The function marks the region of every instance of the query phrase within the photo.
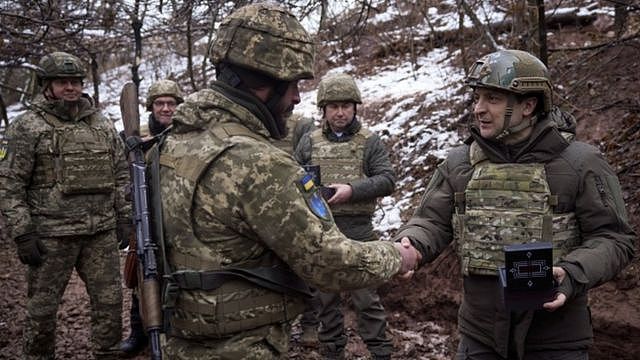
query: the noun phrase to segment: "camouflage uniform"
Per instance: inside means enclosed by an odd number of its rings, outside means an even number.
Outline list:
[[[178,289],[170,304],[175,309],[170,319],[171,329],[164,351],[167,356],[178,359],[273,359],[286,357],[291,322],[302,312],[302,287],[282,291],[300,278],[315,287],[334,291],[376,285],[386,281],[399,270],[402,259],[392,244],[379,242],[361,243],[349,241],[338,230],[311,180],[289,154],[278,150],[268,139],[283,137],[270,110],[256,96],[217,80],[210,87],[187,97],[174,116],[173,126],[160,151],[160,174],[164,235],[171,275]],[[273,5],[259,4],[241,8],[225,19],[212,49],[214,64],[231,60],[236,65],[251,69],[260,68],[262,73],[280,81],[295,81],[312,75],[311,69],[313,48],[306,32],[290,13]],[[258,279],[251,271],[263,269],[269,275]],[[279,271],[283,280],[272,276]],[[231,39],[239,44],[228,47]]]
[[[483,138],[477,128],[471,127],[471,136],[463,146],[451,150],[444,162],[438,166],[413,217],[400,230],[395,239],[408,237],[421,252],[425,263],[434,260],[454,239],[462,263],[464,292],[458,321],[461,338],[457,360],[478,356],[503,359],[541,358],[585,359],[593,336],[588,301],[588,290],[611,279],[633,258],[635,235],[629,224],[617,177],[595,147],[574,140],[575,121],[551,106],[551,89],[546,67],[531,55],[520,51],[508,50],[491,54],[480,60],[472,70],[469,80],[471,87],[492,87],[517,94],[540,94],[540,110],[535,118],[532,133],[525,141],[511,145]],[[567,296],[567,302],[553,312],[543,310],[507,311],[502,298],[502,289],[495,266],[502,261],[492,249],[501,249],[501,244],[552,241],[554,249],[554,266],[563,268],[568,273],[558,290]],[[501,209],[501,215],[495,215],[495,209]],[[514,219],[512,215],[520,212],[520,217]]]
[[[1,209],[8,222],[9,237],[17,241],[25,236],[36,236],[47,252],[41,265],[30,265],[28,271],[28,288],[27,313],[24,334],[24,352],[26,358],[53,358],[57,309],[74,267],[85,284],[91,301],[92,340],[97,358],[108,358],[114,355],[121,333],[121,310],[122,298],[116,235],[116,218],[125,219],[130,215],[130,207],[124,200],[124,188],[128,181],[128,171],[123,152],[123,146],[111,122],[99,113],[88,96],[83,95],[77,103],[77,111],[70,114],[68,105],[61,100],[47,100],[42,96],[37,97],[27,111],[12,122],[7,131],[9,142],[8,154],[0,163],[0,185]],[[40,64],[47,71],[52,64],[79,65],[77,57],[63,53],[54,53],[44,57]],[[84,71],[68,76],[83,77]]]
[[[373,230],[372,220],[377,198],[390,195],[395,187],[395,174],[390,161],[389,155],[379,137],[363,127],[356,117],[339,138],[331,129],[326,121],[323,127],[305,135],[296,150],[296,159],[303,165],[319,165],[323,184],[336,183],[349,184],[353,191],[351,201],[345,204],[332,205],[331,209],[337,225],[341,232],[351,239],[361,241],[369,241],[375,238]],[[393,349],[391,341],[386,336],[386,315],[375,288],[352,290],[350,296],[358,317],[358,331],[374,358],[389,358]],[[344,319],[341,310],[341,293],[320,292],[319,296],[321,304],[319,316],[322,325],[319,332],[319,338],[325,355],[333,357],[341,357],[348,340],[344,330]],[[330,102],[349,101],[360,102],[359,92],[352,77],[341,74],[325,77],[320,84],[318,92],[318,104],[322,107]],[[357,95],[349,96],[350,91]]]

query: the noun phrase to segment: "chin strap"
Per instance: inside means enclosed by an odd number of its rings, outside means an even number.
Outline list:
[[[535,124],[537,120],[537,116],[532,116],[528,121],[524,121],[518,125],[511,127],[510,126],[514,106],[516,101],[515,96],[511,95],[508,99],[507,105],[505,110],[504,123],[503,129],[500,134],[496,136],[495,140],[501,140],[505,137],[509,135],[515,134],[527,128],[531,127]]]

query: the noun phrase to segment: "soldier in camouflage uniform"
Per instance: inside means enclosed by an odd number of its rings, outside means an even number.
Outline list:
[[[291,323],[302,311],[304,297],[309,294],[304,282],[327,291],[375,286],[390,279],[396,273],[404,273],[415,265],[417,254],[404,247],[387,242],[352,242],[339,232],[326,205],[312,181],[291,156],[277,149],[268,139],[282,139],[286,134],[285,120],[299,101],[298,80],[312,77],[314,47],[309,35],[289,12],[273,4],[252,4],[238,9],[224,20],[211,47],[211,58],[216,67],[217,79],[208,88],[190,95],[176,111],[171,131],[160,148],[160,190],[162,201],[164,238],[169,269],[164,269],[170,280],[164,303],[165,309],[173,309],[164,354],[173,359],[277,359],[287,357]]]
[[[593,336],[588,301],[588,290],[613,278],[634,256],[635,234],[629,224],[617,176],[595,147],[574,140],[575,121],[552,106],[552,88],[546,66],[531,54],[515,50],[503,50],[484,56],[472,67],[467,82],[474,91],[474,120],[470,130],[471,134],[463,146],[451,150],[445,161],[438,166],[413,217],[398,232],[396,239],[408,239],[421,253],[423,264],[432,261],[454,240],[461,259],[464,291],[458,322],[461,336],[456,359],[586,359]],[[540,310],[510,311],[505,308],[497,268],[504,264],[503,245],[540,242],[553,242],[553,275],[559,285],[554,299],[543,304]]]
[[[161,133],[171,125],[173,116],[177,106],[184,101],[184,96],[180,88],[176,82],[171,80],[159,80],[150,86],[148,92],[146,100],[146,109],[150,112],[148,117],[147,128],[141,130],[141,134],[146,140]],[[139,300],[135,290],[131,294],[130,325],[130,333],[129,337],[121,342],[120,348],[125,354],[133,356],[142,351],[148,344],[148,338],[145,332],[139,308]],[[125,248],[129,245],[128,241],[120,244],[121,249]],[[135,252],[135,248],[128,250]]]
[[[175,81],[163,79],[156,82],[150,86],[146,100],[146,108],[149,112],[148,123],[148,135],[155,136],[165,130],[172,122],[172,118],[176,108],[180,104],[184,101],[184,96],[178,84]]]
[[[62,52],[54,52],[42,58],[39,65],[42,71],[39,77],[43,91],[30,105],[28,110],[11,123],[7,131],[9,141],[8,154],[0,163],[0,184],[1,210],[8,220],[9,236],[15,241],[20,260],[28,266],[28,283],[27,312],[24,333],[24,354],[26,359],[52,359],[54,355],[56,312],[74,267],[85,284],[91,303],[92,344],[97,359],[114,358],[118,353],[118,343],[121,337],[121,310],[122,298],[117,238],[126,238],[132,227],[130,220],[130,206],[125,202],[124,191],[129,177],[122,144],[111,121],[101,115],[90,97],[81,91],[86,71],[78,57]]]
[[[351,239],[364,242],[374,240],[372,221],[377,199],[391,194],[395,186],[395,176],[388,153],[379,137],[363,126],[360,120],[356,117],[357,105],[362,103],[360,92],[353,78],[347,74],[326,75],[319,84],[317,95],[317,103],[323,114],[323,127],[305,135],[296,149],[296,158],[302,165],[319,165],[322,182],[327,186],[336,190],[328,202],[339,230]],[[358,331],[374,359],[389,359],[393,350],[391,341],[386,336],[386,315],[375,288],[365,288],[350,292],[352,302],[356,310],[358,321]],[[321,323],[319,338],[323,355],[331,359],[343,359],[347,338],[344,328],[344,319],[341,310],[341,294],[337,292],[321,292],[319,296],[320,302],[319,319]]]

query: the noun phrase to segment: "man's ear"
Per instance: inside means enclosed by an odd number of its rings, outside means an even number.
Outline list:
[[[523,100],[523,108],[522,112],[523,116],[531,116],[534,112],[536,108],[538,102],[538,98],[536,97],[529,97]]]

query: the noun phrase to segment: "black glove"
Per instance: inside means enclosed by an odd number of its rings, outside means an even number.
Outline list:
[[[43,261],[43,257],[47,252],[46,248],[39,238],[35,233],[30,233],[19,236],[15,240],[17,247],[17,251],[20,261],[24,264],[35,266],[39,266]]]
[[[119,243],[119,249],[122,250],[126,248],[129,244],[129,237],[133,234],[134,228],[130,220],[128,219],[118,219],[116,223],[116,231],[117,239]]]

